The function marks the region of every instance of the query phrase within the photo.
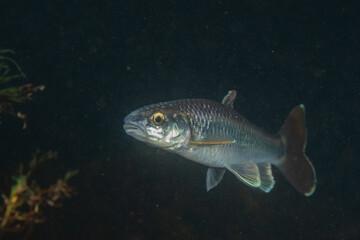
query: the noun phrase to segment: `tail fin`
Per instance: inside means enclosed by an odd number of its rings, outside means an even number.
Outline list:
[[[305,121],[305,107],[301,104],[293,109],[286,120],[280,131],[281,138],[283,139],[286,145],[286,159],[280,163],[278,167],[294,187],[298,191],[306,196],[312,195],[315,190],[316,186],[316,177],[315,170],[312,164],[309,160],[305,153],[307,131]]]

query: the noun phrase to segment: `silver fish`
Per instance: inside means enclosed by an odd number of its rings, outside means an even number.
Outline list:
[[[258,188],[265,192],[270,192],[275,184],[271,164],[279,168],[296,190],[309,197],[316,189],[316,174],[313,166],[305,154],[306,138],[307,132],[305,122],[305,114],[304,105],[299,105],[292,110],[281,129],[278,135],[274,136],[266,133],[254,125],[233,109],[233,104],[236,97],[236,90],[231,90],[224,98],[222,103],[201,99],[194,99],[180,100],[149,105],[138,109],[130,113],[124,120],[124,128],[127,134],[152,146],[181,155],[185,158],[208,166],[206,181],[206,187],[208,191],[218,185],[222,179],[226,169],[235,175],[242,182],[252,187]]]

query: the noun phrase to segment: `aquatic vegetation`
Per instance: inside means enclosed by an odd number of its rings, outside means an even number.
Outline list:
[[[76,170],[71,170],[67,171],[64,177],[57,179],[56,183],[50,185],[45,181],[39,181],[39,165],[46,161],[59,158],[57,152],[51,151],[42,154],[38,151],[33,154],[32,159],[26,167],[21,165],[17,174],[12,177],[12,182],[6,192],[1,193],[3,201],[0,201],[0,240],[6,232],[20,232],[24,230],[31,230],[34,225],[45,221],[46,212],[49,207],[58,207],[64,199],[69,198],[75,193],[74,189],[67,182],[79,172]],[[25,114],[14,111],[14,103],[21,103],[31,99],[34,92],[40,91],[44,90],[45,86],[34,86],[30,83],[17,86],[8,86],[12,80],[25,78],[25,75],[17,63],[11,58],[5,55],[10,54],[16,54],[11,50],[0,50],[0,124],[1,122],[1,114],[6,114],[15,116],[24,121],[23,129],[27,128],[27,119]]]
[[[59,178],[55,184],[53,184],[46,188],[42,188],[38,182],[34,178],[34,173],[38,166],[45,161],[58,158],[57,152],[51,151],[41,154],[38,150],[33,156],[27,167],[26,174],[22,165],[20,167],[18,175],[12,177],[13,183],[8,194],[2,193],[3,204],[0,208],[0,232],[16,232],[31,228],[35,224],[45,221],[45,212],[48,207],[54,207],[59,206],[64,199],[69,198],[75,193],[73,188],[68,183],[69,180],[79,172],[76,170],[69,170],[63,178]]]
[[[20,112],[16,112],[14,109],[13,103],[20,103],[25,101],[30,100],[34,92],[43,91],[46,87],[42,85],[38,86],[33,86],[31,83],[18,86],[9,86],[2,88],[0,86],[0,124],[1,122],[1,114],[3,113],[15,116],[23,121],[23,129],[26,129],[27,125],[27,119],[26,115]],[[15,54],[15,52],[11,50],[6,49],[4,50],[0,50],[0,85],[4,85],[10,83],[12,80],[25,78],[26,76],[22,71],[18,64],[12,58],[7,56],[9,54]]]

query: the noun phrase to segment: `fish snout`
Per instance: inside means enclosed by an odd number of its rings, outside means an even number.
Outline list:
[[[127,134],[139,140],[144,141],[144,137],[145,139],[147,136],[144,123],[144,120],[141,120],[136,112],[136,110],[125,117],[123,127],[126,133]]]

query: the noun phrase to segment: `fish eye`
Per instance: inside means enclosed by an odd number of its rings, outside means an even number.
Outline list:
[[[165,120],[165,116],[161,113],[160,112],[156,113],[151,116],[151,120],[154,125],[159,126],[163,124]]]

